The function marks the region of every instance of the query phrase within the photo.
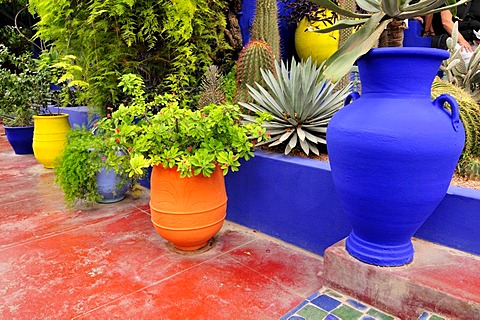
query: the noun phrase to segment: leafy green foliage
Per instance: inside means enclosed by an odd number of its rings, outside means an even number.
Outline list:
[[[270,71],[262,70],[262,75],[266,83],[266,88],[257,83],[257,89],[248,85],[249,92],[255,101],[254,103],[238,103],[243,107],[256,113],[267,112],[272,115],[273,119],[266,122],[263,126],[271,137],[270,147],[286,143],[285,154],[288,154],[291,150],[299,145],[304,152],[308,155],[310,151],[318,155],[317,143],[326,144],[326,136],[327,126],[333,114],[341,108],[350,89],[348,85],[341,89],[337,89],[333,83],[325,79],[321,70],[322,66],[318,66],[310,59],[299,63],[293,61],[289,69],[283,62],[275,61],[276,76]],[[255,120],[249,115],[244,115],[245,119],[251,123]]]
[[[98,124],[97,130],[104,135],[110,137],[109,142],[111,146],[108,150],[120,148],[126,152],[125,159],[121,160],[128,165],[127,171],[130,177],[138,177],[142,175],[144,169],[152,165],[161,165],[166,168],[176,167],[182,177],[196,175],[210,176],[217,164],[225,175],[229,170],[236,171],[240,165],[239,158],[248,159],[253,156],[253,138],[262,141],[267,138],[265,131],[257,122],[247,125],[241,125],[239,107],[232,105],[209,105],[200,110],[193,111],[179,106],[179,97],[171,94],[156,95],[152,102],[146,102],[142,80],[137,75],[124,75],[121,80],[124,92],[133,95],[132,101],[128,106],[123,104],[107,118],[102,119]],[[261,122],[267,115],[262,115]]]
[[[106,151],[110,147],[109,138],[102,135],[94,135],[92,132],[85,129],[70,130],[67,139],[67,144],[60,157],[55,163],[54,168],[56,176],[54,181],[64,190],[64,196],[67,206],[72,207],[79,201],[83,200],[88,204],[102,200],[102,196],[98,193],[97,186],[97,175],[103,168],[115,170],[123,178],[121,165],[125,158],[118,148],[109,153]],[[126,176],[121,182],[123,186],[127,181]],[[110,158],[107,162],[107,153]]]
[[[4,119],[5,126],[33,126],[33,120],[32,116],[40,113],[42,109],[46,107],[51,96],[50,87],[50,75],[48,71],[39,67],[38,62],[30,57],[28,53],[22,55],[18,57],[9,52],[8,48],[0,44],[0,114]]]
[[[229,3],[219,0],[179,0],[174,2],[167,0],[93,0],[88,2],[75,0],[31,0],[29,10],[41,19],[37,24],[37,37],[50,42],[59,54],[59,61],[81,67],[69,75],[69,80],[80,80],[88,83],[79,94],[79,100],[91,106],[116,108],[124,97],[118,87],[119,77],[123,74],[133,73],[141,76],[146,84],[149,92],[175,92],[185,99],[189,97],[189,88],[195,87],[207,67],[213,63],[222,65],[232,52],[224,38],[224,30],[226,23],[224,12]],[[67,56],[76,56],[75,61],[64,61]]]

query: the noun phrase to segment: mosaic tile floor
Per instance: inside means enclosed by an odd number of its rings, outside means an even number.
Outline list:
[[[280,320],[366,320],[395,320],[400,319],[371,306],[341,294],[331,289],[323,288],[313,294],[300,304],[285,315],[280,318]],[[418,320],[444,320],[446,319],[430,312],[423,311]]]

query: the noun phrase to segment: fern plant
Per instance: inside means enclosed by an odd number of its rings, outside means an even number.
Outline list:
[[[286,143],[285,154],[289,153],[298,145],[307,155],[311,152],[319,155],[318,144],[326,144],[326,133],[328,124],[333,114],[341,108],[350,88],[350,84],[341,89],[330,81],[325,79],[321,70],[322,65],[318,66],[310,59],[298,63],[293,60],[289,69],[283,62],[275,61],[275,66],[277,77],[270,71],[261,70],[262,76],[266,83],[265,88],[257,83],[257,89],[248,85],[249,92],[255,103],[238,102],[241,106],[256,113],[267,112],[274,117],[263,125],[271,137],[269,147]],[[254,118],[249,115],[243,115],[244,119],[248,122],[254,122]]]
[[[113,1],[93,0],[88,2],[75,0],[31,0],[29,10],[39,18],[36,36],[50,42],[59,54],[59,61],[65,61],[64,57],[71,56],[78,57],[73,63],[79,67],[73,75],[73,79],[89,83],[80,94],[78,98],[88,105],[100,107],[104,110],[108,107],[118,107],[124,97],[118,86],[120,75],[131,73],[141,75],[150,92],[173,91],[185,98],[189,96],[189,91],[197,86],[198,82],[206,68],[212,64],[222,65],[228,61],[233,51],[228,44],[224,35],[226,20],[225,13],[229,3],[219,0],[179,0],[174,2],[167,0],[117,0]]]

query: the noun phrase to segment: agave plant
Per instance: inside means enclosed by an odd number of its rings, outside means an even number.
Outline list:
[[[328,80],[324,79],[321,68],[309,58],[308,60],[298,63],[293,59],[290,69],[282,62],[275,61],[276,77],[271,70],[261,70],[262,76],[266,83],[267,89],[256,83],[257,90],[248,84],[249,93],[254,99],[253,103],[238,102],[241,106],[256,113],[266,112],[272,115],[272,119],[265,122],[263,126],[272,139],[268,141],[270,147],[286,143],[285,154],[289,153],[292,149],[299,145],[308,156],[311,151],[318,155],[319,151],[316,144],[326,144],[326,136],[327,126],[334,113],[341,108],[351,86],[348,85],[341,89]],[[242,115],[247,122],[255,122],[254,116]]]
[[[461,0],[453,4],[440,7],[449,0],[356,0],[357,5],[363,10],[369,13],[356,13],[342,8],[329,0],[310,0],[330,10],[346,18],[347,19],[337,21],[333,26],[319,30],[310,30],[312,31],[325,33],[337,30],[355,27],[360,27],[356,32],[352,34],[342,47],[338,50],[326,61],[324,74],[326,78],[336,82],[349,72],[356,60],[376,45],[383,32],[386,32],[391,37],[399,39],[403,39],[399,34],[403,35],[403,29],[398,27],[402,20],[403,20],[438,12],[458,6],[471,0]],[[380,42],[379,46],[383,46]]]

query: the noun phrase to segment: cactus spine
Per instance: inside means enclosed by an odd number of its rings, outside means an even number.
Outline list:
[[[247,85],[255,86],[255,81],[264,86],[265,84],[260,72],[261,69],[270,70],[275,74],[275,70],[274,63],[275,59],[280,59],[280,38],[278,26],[278,9],[276,0],[257,0],[254,20],[252,28],[251,40],[244,48],[240,54],[237,64],[236,88],[235,101],[249,102],[253,102],[253,98],[249,96]]]
[[[252,26],[251,37],[251,41],[262,40],[269,44],[272,50],[275,59],[280,59],[280,39],[278,23],[278,8],[276,0],[257,0],[254,21]]]
[[[247,85],[248,84],[253,86],[256,82],[265,87],[265,83],[261,74],[260,69],[266,69],[275,72],[274,63],[275,59],[271,48],[266,42],[259,40],[253,40],[246,45],[240,54],[237,64],[236,87],[236,91],[235,100],[245,102],[253,102],[253,98],[249,96]]]
[[[453,96],[458,101],[460,112],[460,117],[465,129],[465,144],[462,156],[457,166],[457,173],[462,177],[473,180],[480,181],[480,105],[473,99],[471,95],[461,88],[449,82],[447,82],[436,78],[432,86],[432,98],[435,98],[443,93],[447,93]]]
[[[200,109],[208,105],[213,104],[219,104],[225,102],[225,88],[223,76],[216,65],[211,65],[207,70],[203,76],[200,87],[200,98],[198,102],[198,108]]]

